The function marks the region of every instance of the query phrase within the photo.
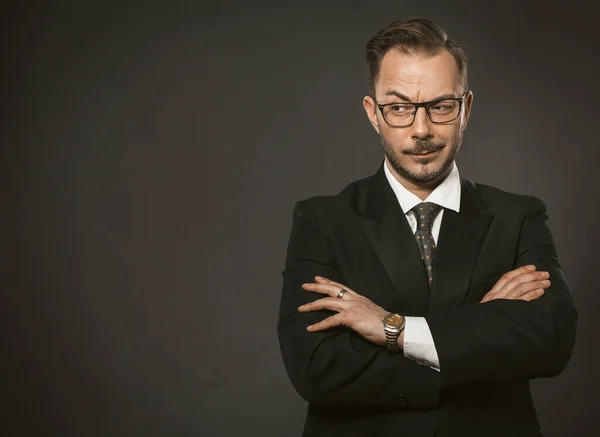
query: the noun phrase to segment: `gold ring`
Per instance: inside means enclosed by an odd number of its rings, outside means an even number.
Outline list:
[[[337,298],[343,298],[344,295],[348,290],[342,288],[339,292],[337,296]]]

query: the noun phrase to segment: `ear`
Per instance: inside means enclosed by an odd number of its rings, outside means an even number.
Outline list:
[[[463,129],[465,129],[470,116],[473,100],[473,92],[469,90],[466,95],[464,101],[464,118]]]
[[[380,134],[378,121],[377,116],[377,108],[375,103],[372,97],[367,95],[363,100],[363,106],[368,118],[376,132]]]

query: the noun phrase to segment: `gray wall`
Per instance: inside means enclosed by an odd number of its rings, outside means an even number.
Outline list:
[[[598,151],[600,44],[593,12],[573,0],[562,5],[532,2],[379,2],[320,2],[315,5],[239,2],[211,6],[122,2],[92,6],[58,1],[6,8],[3,15],[2,116],[0,135],[2,284],[2,376],[7,418],[0,423],[2,435],[111,436],[159,436],[300,435],[306,405],[290,386],[280,358],[275,328],[285,250],[295,201],[318,194],[336,193],[351,181],[374,173],[382,158],[379,143],[360,105],[367,86],[363,50],[368,37],[394,19],[413,16],[431,17],[467,46],[470,57],[470,85],[475,97],[473,112],[458,161],[462,176],[513,191],[540,196],[546,200],[563,266],[575,292],[580,312],[578,339],[571,364],[561,377],[534,382],[535,397],[546,436],[588,436],[600,410],[597,306],[600,302],[594,252],[598,244]]]

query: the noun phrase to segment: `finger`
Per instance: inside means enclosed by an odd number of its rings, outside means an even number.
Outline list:
[[[341,288],[337,285],[321,283],[302,283],[302,288],[306,291],[314,292],[327,295],[331,297],[336,297],[339,293]]]
[[[543,280],[539,281],[534,281],[530,282],[522,283],[512,288],[506,293],[506,297],[512,299],[517,299],[526,294],[530,292],[539,288],[543,289],[548,288],[551,284],[549,280]]]
[[[523,291],[528,291],[532,288],[523,287],[523,284],[529,283],[537,281],[541,281],[549,278],[549,273],[545,271],[531,271],[526,273],[521,273],[514,276],[506,282],[505,282],[503,286],[498,289],[498,294],[504,296],[511,294],[512,290],[518,287]]]
[[[311,325],[307,326],[307,330],[311,332],[320,331],[343,325],[343,318],[341,314],[335,314],[321,321]]]
[[[315,276],[315,280],[322,282],[329,283],[337,284],[342,285],[332,280],[322,276],[317,276],[319,275]]]
[[[341,284],[337,286],[337,283],[329,284],[331,283],[306,283],[302,285],[302,286],[305,291],[311,291],[327,295],[331,297],[337,297],[342,289],[345,289],[346,291],[344,299],[347,301],[349,296],[359,296],[357,293],[347,288]]]
[[[540,296],[537,292],[541,290],[543,294],[547,288],[551,287],[551,282],[548,280],[542,280],[540,281],[532,281],[518,285],[501,292],[494,293],[488,292],[479,303],[482,303],[496,299],[525,300],[531,300]]]
[[[541,288],[537,288],[537,289],[531,291],[519,297],[518,300],[529,301],[536,299],[542,296],[545,292],[545,290]]]
[[[341,289],[345,289],[352,294],[357,294],[356,292],[347,286],[338,282],[336,282],[327,278],[320,276],[315,276],[315,280],[319,283],[324,283],[337,286]]]
[[[524,286],[523,284],[542,281],[550,277],[550,273],[543,271],[535,271],[533,272],[523,273],[519,275],[515,276],[506,283],[500,292],[501,294],[505,295],[511,293],[511,291],[518,287],[519,287],[523,290]],[[526,291],[532,290],[529,288],[525,287]]]
[[[498,280],[494,286],[491,291],[495,293],[500,291],[508,281],[521,274],[530,272],[535,271],[536,267],[533,265],[526,265],[513,270],[506,273]]]
[[[306,312],[327,309],[340,312],[341,311],[348,308],[348,302],[341,299],[328,297],[330,298],[324,298],[299,306],[298,309],[299,312]]]
[[[486,302],[494,299],[496,295],[497,294],[493,293],[488,292],[480,302],[480,303],[484,303]]]
[[[508,282],[513,282],[518,284],[527,282],[538,281],[549,279],[550,275],[548,271],[535,271],[524,274],[519,275],[514,278]]]

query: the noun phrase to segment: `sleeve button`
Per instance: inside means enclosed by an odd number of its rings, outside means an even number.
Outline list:
[[[401,394],[397,396],[397,401],[399,405],[405,406],[409,405],[409,403],[407,399]]]

